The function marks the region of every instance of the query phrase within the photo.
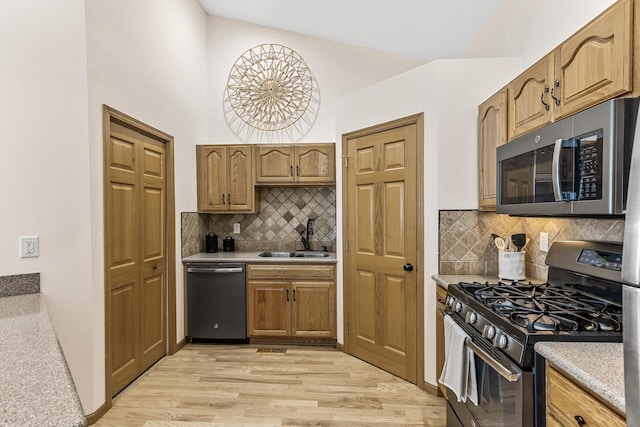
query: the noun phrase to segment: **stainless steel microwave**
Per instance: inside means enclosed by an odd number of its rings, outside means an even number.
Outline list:
[[[631,155],[640,98],[625,98],[611,100],[514,139],[497,148],[497,213],[527,216],[584,216],[623,215],[626,209],[626,196]]]

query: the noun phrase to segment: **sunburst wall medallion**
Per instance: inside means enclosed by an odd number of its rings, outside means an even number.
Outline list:
[[[319,103],[319,93],[315,79],[303,58],[293,50],[285,46],[277,44],[262,44],[246,51],[234,63],[229,74],[224,100],[225,117],[231,130],[242,140],[295,140],[306,134],[313,124],[317,115]]]

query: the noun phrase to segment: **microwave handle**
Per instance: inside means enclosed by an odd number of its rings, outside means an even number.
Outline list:
[[[555,143],[552,161],[552,184],[554,195],[555,201],[562,201],[562,192],[560,180],[560,162],[563,139],[557,139]]]

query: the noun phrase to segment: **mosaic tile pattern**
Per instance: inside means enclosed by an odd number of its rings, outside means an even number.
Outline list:
[[[227,236],[235,238],[235,251],[284,250],[294,250],[303,249],[300,233],[306,231],[307,218],[314,218],[313,228],[314,233],[310,238],[310,246],[312,250],[322,250],[323,245],[333,252],[336,247],[336,194],[335,187],[287,187],[283,188],[262,188],[260,198],[260,212],[256,214],[202,214],[195,212],[182,212],[182,258],[204,251],[204,236],[211,231],[219,235],[219,250],[222,250],[222,239]],[[233,234],[234,223],[240,223],[241,234]]]
[[[4,297],[22,295],[36,293],[40,292],[40,273],[32,273],[30,274],[25,274],[5,276],[0,276],[0,297]]]
[[[181,216],[181,231],[182,257],[184,258],[204,251],[204,237],[208,231],[208,220],[207,215],[196,213],[198,212],[183,212]]]
[[[439,274],[477,274],[498,275],[497,251],[492,238],[493,233],[504,237],[517,233],[525,233],[530,240],[525,249],[525,273],[528,278],[543,280],[547,279],[546,253],[539,250],[539,232],[549,232],[549,244],[556,240],[595,240],[621,242],[623,238],[624,220],[620,219],[568,218],[542,218],[512,217],[489,212],[469,211],[441,211],[439,221],[440,242],[439,247],[440,259]]]

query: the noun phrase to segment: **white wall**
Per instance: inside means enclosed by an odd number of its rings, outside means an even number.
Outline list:
[[[505,0],[493,16],[463,54],[464,57],[478,57],[523,56],[523,66],[522,71],[551,51],[567,38],[615,2],[617,0],[540,0],[535,2],[527,0]]]
[[[91,412],[104,402],[104,339],[103,208],[102,103],[107,105],[172,135],[175,141],[176,253],[177,341],[183,339],[183,280],[180,256],[181,239],[180,226],[180,211],[195,211],[196,203],[195,172],[195,144],[206,144],[206,14],[195,0],[134,0],[120,3],[115,8],[112,0],[90,0],[86,4],[89,101],[89,132],[91,183],[91,228],[93,236],[91,252],[94,267],[92,280],[93,334],[92,344],[95,350],[93,361],[93,399],[83,398],[84,410]]]
[[[337,111],[337,141],[344,133],[420,112],[425,112],[424,200],[425,204],[425,381],[435,385],[435,285],[430,276],[438,272],[438,211],[449,209],[477,209],[477,106],[497,90],[503,86],[614,2],[614,0],[584,0],[530,2],[519,0],[506,0],[464,54],[465,59],[436,61],[394,77],[340,99]],[[339,272],[338,289],[338,320],[339,342],[343,342],[342,280]],[[341,176],[338,178],[338,212],[341,211]],[[342,240],[342,223],[338,222],[338,243]],[[338,266],[342,270],[342,259]]]
[[[420,65],[419,61],[405,57],[379,52],[269,28],[213,16],[208,17],[208,52],[209,78],[207,91],[209,106],[207,119],[208,123],[208,143],[237,143],[245,140],[237,137],[229,128],[225,120],[223,109],[223,99],[229,73],[233,65],[240,55],[249,49],[262,44],[271,43],[281,44],[294,50],[304,59],[318,83],[320,95],[320,106],[316,121],[311,129],[299,140],[303,142],[329,142],[335,139],[335,105],[338,98],[364,87]],[[261,140],[255,134],[248,142],[256,142]],[[282,141],[293,142],[285,136]]]
[[[87,92],[84,0],[0,1],[0,125],[3,135],[0,145],[0,193],[3,207],[0,211],[0,275],[41,272],[41,289],[57,334],[85,408],[90,408],[93,400],[94,356],[93,333],[91,234],[90,213],[89,156],[87,114]],[[20,235],[38,235],[40,239],[40,258],[18,259],[18,243]]]
[[[337,111],[337,137],[339,141],[342,134],[387,121],[421,112],[425,113],[425,153],[423,161],[424,177],[424,190],[425,258],[423,264],[425,275],[425,381],[435,385],[435,287],[430,277],[438,272],[438,209],[474,209],[478,208],[477,195],[477,149],[476,126],[477,106],[502,85],[521,65],[520,58],[500,58],[496,59],[471,59],[435,61],[382,82],[341,99]],[[342,335],[343,315],[343,293],[342,272],[338,276],[338,342],[345,342]],[[337,186],[341,194],[342,177],[340,172]],[[339,242],[343,225],[338,224]],[[338,211],[343,209],[339,202]],[[338,152],[342,149],[339,143]]]

